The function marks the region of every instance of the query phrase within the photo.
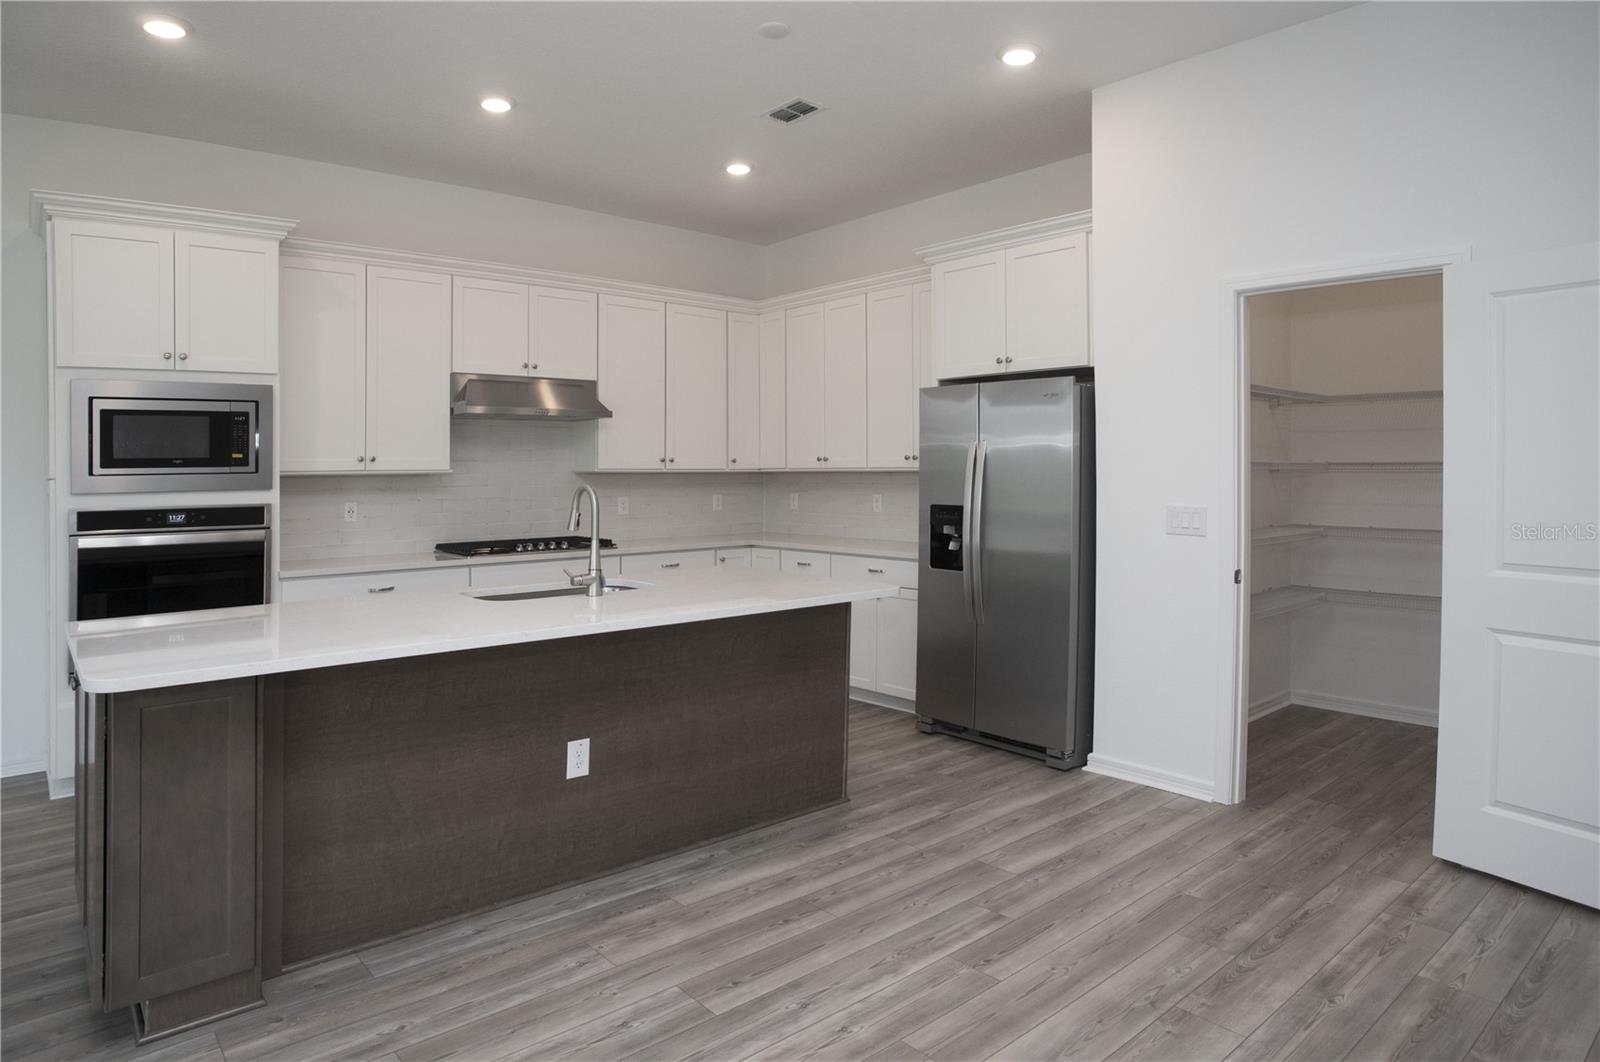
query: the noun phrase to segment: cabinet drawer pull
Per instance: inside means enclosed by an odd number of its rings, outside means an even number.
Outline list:
[[[797,567],[813,567],[812,562],[806,561],[796,561],[795,563]]]
[[[870,567],[866,570],[872,574],[885,574],[885,569],[879,568],[874,568]]]
[[[368,593],[375,594],[391,592],[395,590],[396,586],[391,584],[386,586],[378,587],[369,587],[367,591]]]
[[[681,562],[671,562],[669,563],[661,563],[659,566],[664,569],[674,569],[681,566]]]

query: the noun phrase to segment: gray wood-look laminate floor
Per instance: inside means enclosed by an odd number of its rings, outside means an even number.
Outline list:
[[[1424,728],[1291,707],[1251,725],[1250,801],[1225,808],[1079,771],[1062,774],[1011,754],[915,732],[911,717],[860,705],[852,710],[851,803],[319,964],[268,983],[268,1006],[135,1051],[126,1014],[92,1014],[86,1000],[71,878],[71,801],[47,802],[39,775],[3,783],[3,1055],[9,1059],[311,1060],[572,1059],[1358,1059],[1591,1060],[1600,1059],[1600,915],[1430,858],[1434,733]]]

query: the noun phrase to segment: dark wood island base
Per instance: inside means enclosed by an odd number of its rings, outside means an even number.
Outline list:
[[[609,872],[624,866],[839,802],[845,795],[849,606],[842,604],[113,695],[80,695],[79,883],[88,941],[91,994],[107,1010],[133,1005],[139,1039],[153,1039],[260,1003],[260,983],[296,965]],[[566,742],[591,739],[591,774],[566,780]]]

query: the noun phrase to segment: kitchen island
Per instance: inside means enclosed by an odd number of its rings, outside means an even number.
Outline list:
[[[335,599],[73,624],[67,636],[79,689],[78,872],[93,998],[105,1009],[133,1006],[137,1036],[148,1039],[259,1004],[262,981],[308,962],[844,800],[850,603],[893,595],[895,587],[861,580],[799,579],[764,572],[719,571],[613,583],[604,596],[524,596],[520,587]],[[586,775],[569,778],[568,743],[587,738]]]

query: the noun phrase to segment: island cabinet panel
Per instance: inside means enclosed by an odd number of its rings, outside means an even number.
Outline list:
[[[256,679],[245,678],[112,696],[107,721],[105,987],[106,1007],[145,1003],[162,1012],[185,1009],[182,995],[226,979],[242,1004],[259,1001],[256,922],[257,896],[258,740]],[[197,1002],[200,1011],[214,1011],[213,1002]],[[149,1001],[178,996],[164,1005]]]
[[[848,605],[828,606],[270,676],[266,680],[268,796],[282,853],[269,877],[268,930],[282,941],[281,962],[292,964],[614,870],[619,867],[839,802],[845,797]],[[566,742],[591,739],[591,774],[566,780]]]

